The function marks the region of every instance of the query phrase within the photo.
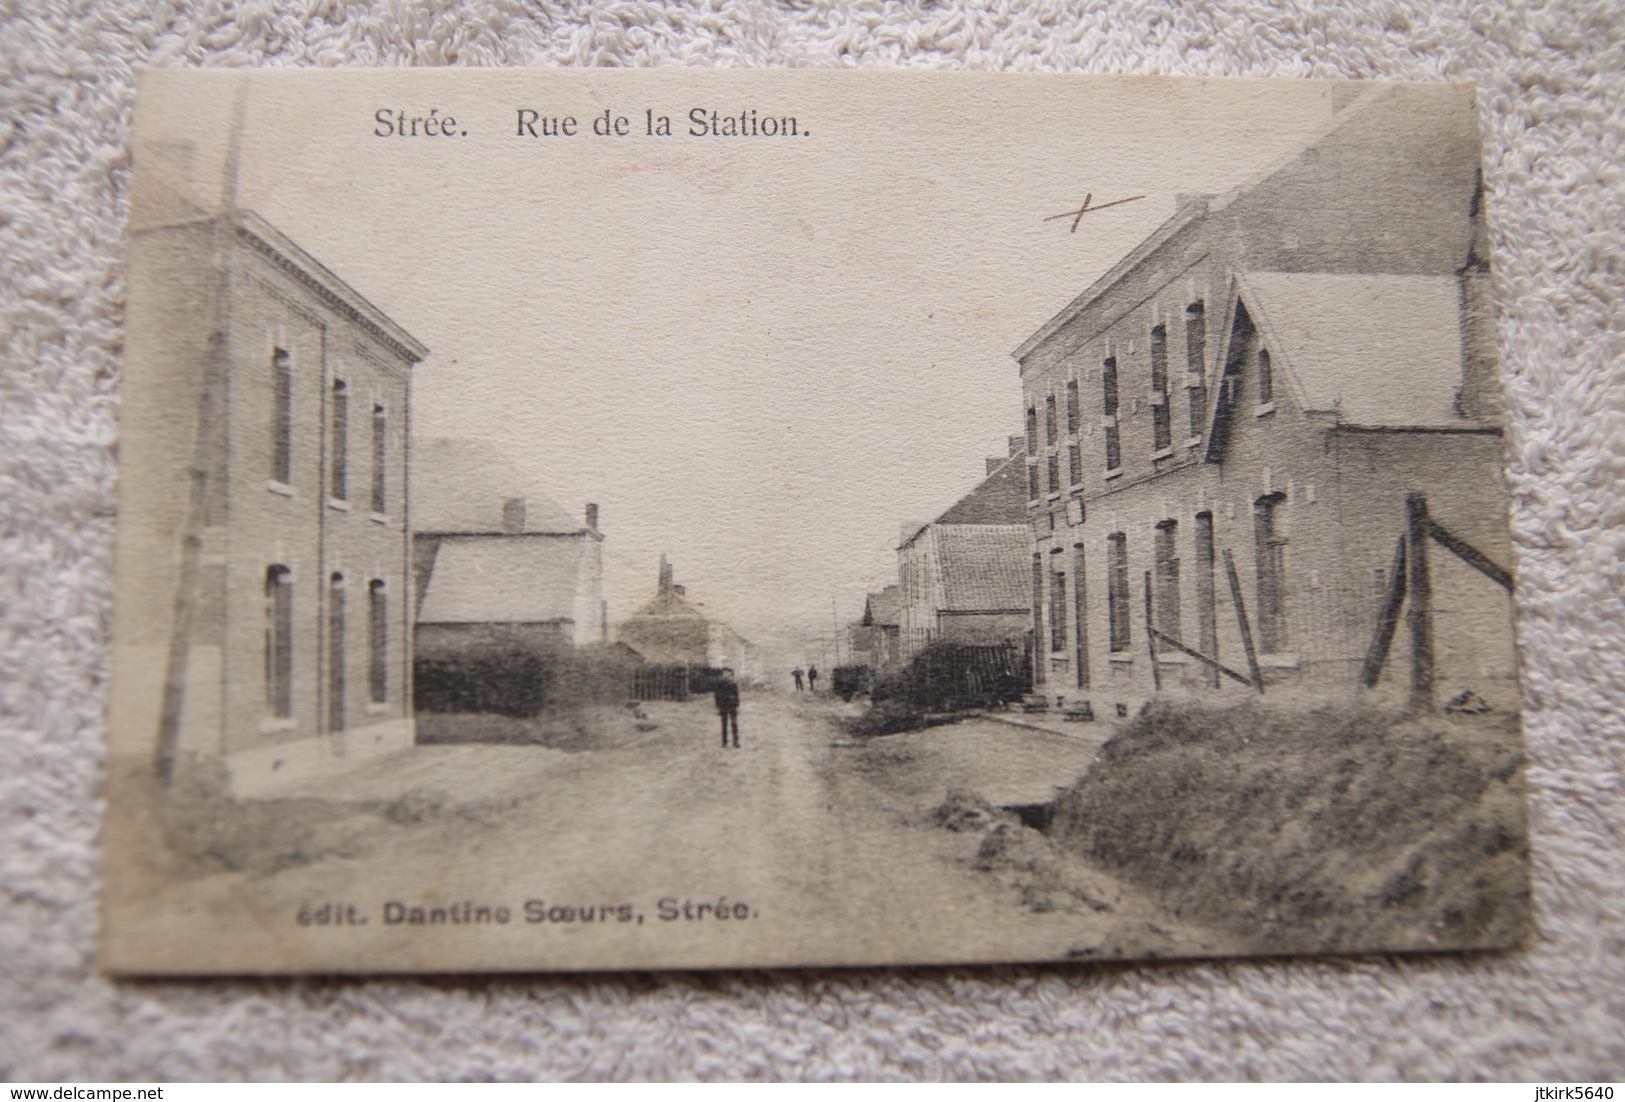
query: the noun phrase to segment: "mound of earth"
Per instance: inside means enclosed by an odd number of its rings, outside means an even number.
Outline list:
[[[1353,708],[1295,711],[1259,702],[1223,710],[1160,702],[1149,707],[1104,745],[1096,762],[1055,804],[1050,834],[1060,846],[1152,894],[1175,917],[1224,931],[1258,952],[1499,947],[1520,944],[1532,935],[1528,874],[1528,831],[1520,731],[1516,716],[1491,714],[1402,717]]]

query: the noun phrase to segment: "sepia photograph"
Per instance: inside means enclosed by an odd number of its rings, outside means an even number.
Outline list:
[[[653,70],[146,70],[138,82],[130,210],[100,966],[114,975],[551,971],[897,965],[1511,949],[1535,937],[1503,426],[1477,99],[1472,85],[1065,75]]]

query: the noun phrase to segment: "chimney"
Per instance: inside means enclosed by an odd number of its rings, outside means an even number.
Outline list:
[[[1012,435],[1007,438],[1008,457],[1014,457],[1023,454],[1025,449],[1025,437],[1022,435]]]
[[[599,506],[595,503],[587,503],[585,507],[585,517],[586,527],[594,531],[598,530],[599,510]]]
[[[665,554],[663,552],[660,559],[658,591],[662,594],[670,592],[674,589],[673,570]]]
[[[523,497],[506,499],[503,504],[502,527],[505,533],[521,533],[525,530],[526,514],[526,502]]]

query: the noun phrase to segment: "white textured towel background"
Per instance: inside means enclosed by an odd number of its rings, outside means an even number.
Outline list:
[[[480,1078],[1503,1078],[1569,1082],[1625,1077],[1625,567],[1625,7],[1612,0],[1589,4],[1145,2],[960,3],[805,0],[784,6],[741,0],[663,5],[617,0],[594,7],[487,1],[435,12],[422,3],[248,0],[211,4],[0,0],[0,841],[0,1076],[13,1080]],[[1481,89],[1501,348],[1506,369],[1540,937],[1531,951],[1495,956],[769,974],[110,983],[94,973],[104,703],[110,597],[129,133],[136,65],[861,65],[866,66],[1469,80]]]

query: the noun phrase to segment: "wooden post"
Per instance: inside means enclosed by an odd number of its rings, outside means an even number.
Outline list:
[[[1513,591],[1513,583],[1510,572],[1500,567],[1470,544],[1451,533],[1430,518],[1426,527],[1434,540],[1509,592]]]
[[[1398,538],[1391,568],[1389,583],[1383,607],[1380,611],[1376,628],[1361,671],[1361,683],[1367,688],[1375,687],[1385,666],[1397,625],[1401,607],[1407,591],[1405,572],[1407,560],[1406,554],[1407,536],[1403,535]]]
[[[1246,611],[1238,576],[1231,551],[1227,548],[1222,551],[1222,556],[1237,618],[1239,630],[1241,637],[1250,675],[1254,686],[1262,696],[1264,687]]]
[[[1152,574],[1147,570],[1144,574],[1144,596],[1146,620],[1145,625],[1148,650],[1154,687],[1159,693],[1161,689],[1160,671],[1158,666],[1153,617]]]
[[[1161,643],[1198,660],[1211,670],[1214,676],[1225,675],[1249,687],[1253,687],[1253,683],[1245,676],[1226,667],[1211,657],[1158,630],[1153,629],[1153,635]]]
[[[1407,498],[1408,531],[1407,535],[1408,571],[1408,597],[1407,620],[1412,646],[1410,707],[1414,711],[1431,711],[1434,703],[1435,672],[1431,606],[1431,590],[1427,547],[1430,526],[1426,499],[1421,493],[1410,493]]]

